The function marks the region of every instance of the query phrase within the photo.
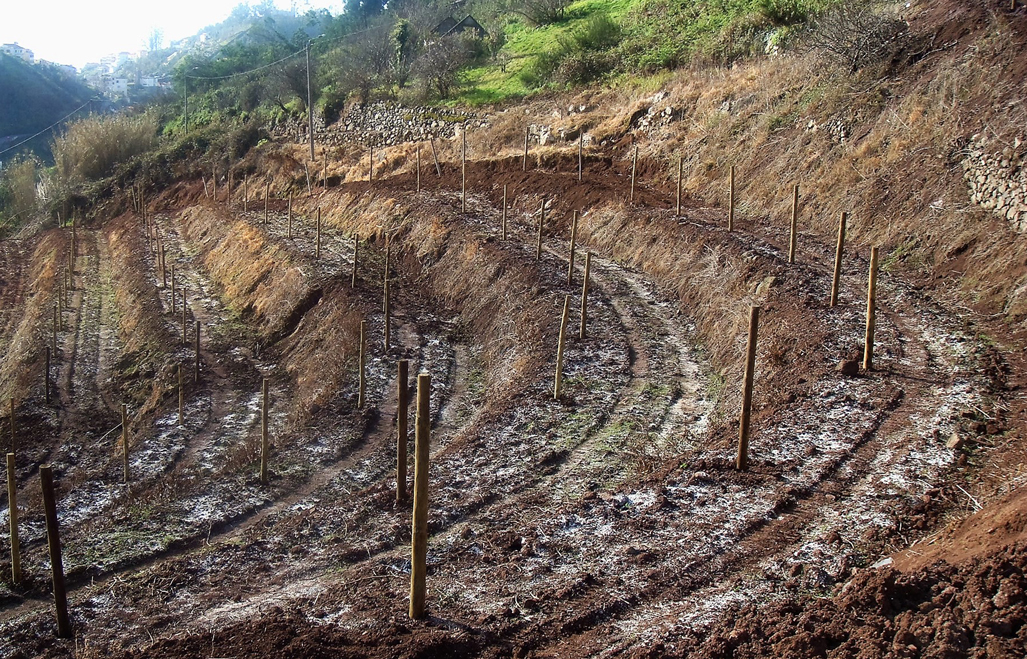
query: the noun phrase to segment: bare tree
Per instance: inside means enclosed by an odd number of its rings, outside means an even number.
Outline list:
[[[428,46],[426,50],[414,63],[412,72],[424,87],[427,95],[447,98],[456,87],[458,80],[458,71],[468,62],[468,54],[466,49],[456,36],[442,39]]]
[[[516,0],[511,7],[513,11],[522,15],[535,25],[543,25],[555,22],[564,18],[566,7],[570,4],[570,0]]]
[[[816,19],[812,24],[807,39],[809,47],[845,64],[854,72],[897,51],[903,44],[908,34],[908,23],[887,13],[878,2],[854,0],[836,5]]]

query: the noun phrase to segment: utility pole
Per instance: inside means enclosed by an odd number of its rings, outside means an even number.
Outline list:
[[[184,114],[185,118],[184,122],[185,126],[185,133],[188,134],[189,130],[189,123],[188,100],[188,75],[185,75],[184,78],[185,93],[184,94]]]
[[[310,159],[313,163],[315,159],[314,146],[314,132],[311,85],[310,64],[310,48],[311,40],[308,40],[306,46],[306,70],[308,94],[307,100],[308,110],[308,123],[309,137]]]

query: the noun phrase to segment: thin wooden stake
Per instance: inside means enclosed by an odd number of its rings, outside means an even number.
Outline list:
[[[212,195],[214,202],[218,202],[217,193],[217,184],[216,167],[212,169]]]
[[[10,451],[15,453],[17,448],[16,439],[16,411],[15,400],[12,396],[9,400],[10,442]]]
[[[545,199],[543,199],[540,205],[540,217],[538,227],[537,241],[536,260],[540,260],[542,251],[542,243],[543,227],[545,215]]]
[[[358,376],[358,409],[363,409],[365,401],[365,397],[366,377],[365,373],[366,369],[366,334],[367,320],[362,320],[360,326],[358,367],[359,371]]]
[[[584,340],[586,336],[587,312],[587,298],[589,289],[590,279],[591,252],[587,250],[581,297],[581,305],[579,339]]]
[[[461,212],[466,214],[466,123],[462,132],[461,169]]]
[[[398,360],[397,389],[398,406],[397,411],[397,428],[396,500],[400,502],[406,499],[407,453],[408,427],[409,395],[408,379],[409,375],[409,360]]]
[[[733,229],[735,210],[735,166],[731,165],[729,173],[729,207],[727,231],[732,233]]]
[[[634,199],[636,175],[636,169],[638,148],[636,144],[633,149],[631,171],[631,177],[630,192],[629,203],[633,203]]]
[[[676,195],[676,216],[681,217],[681,212],[682,188],[683,158],[679,155],[677,163],[677,172]]]
[[[567,278],[567,284],[570,285],[573,283],[573,274],[575,259],[575,248],[578,220],[578,211],[574,209],[573,213],[571,239],[570,240],[569,258]]]
[[[266,485],[268,482],[268,459],[269,449],[268,426],[268,412],[269,408],[268,397],[268,378],[262,379],[262,398],[261,431],[260,466],[260,483]]]
[[[391,242],[390,237],[386,233],[386,248],[383,273],[383,286],[385,286],[385,292],[388,293],[389,267],[391,259]],[[388,311],[388,302],[387,297],[383,296],[383,303],[382,310],[384,314]]]
[[[129,433],[127,415],[127,405],[123,403],[121,406],[122,432],[123,466],[123,480],[126,485],[129,481]]]
[[[184,425],[184,381],[181,362],[177,366],[178,392],[178,425]]]
[[[430,374],[418,374],[417,385],[417,401],[415,425],[415,457],[414,496],[412,522],[411,581],[409,615],[412,619],[422,619],[425,614],[428,494],[430,427],[430,393],[431,379]]]
[[[558,400],[561,396],[562,390],[563,358],[567,325],[568,321],[570,296],[565,294],[565,300],[563,308],[558,344],[554,392],[554,399]]]
[[[69,638],[73,635],[68,612],[64,573],[53,480],[52,469],[51,465],[40,465],[39,470],[45,516],[57,621],[57,637],[62,638]]]
[[[504,184],[503,191],[502,220],[501,226],[502,228],[502,240],[507,241],[507,200],[508,184]]]
[[[53,315],[52,332],[52,337],[53,349],[56,356],[57,353],[57,345],[58,323],[59,325],[58,316],[58,307],[57,303],[54,303]]]
[[[760,306],[751,306],[747,348],[747,352],[743,384],[743,396],[740,420],[739,439],[736,463],[737,470],[748,470],[748,453],[752,397],[757,341],[757,337]]]
[[[795,183],[793,186],[792,209],[790,225],[789,251],[788,254],[788,263],[793,264],[795,260],[795,256],[797,237],[797,225],[799,197],[799,184]]]
[[[872,247],[868,283],[865,341],[865,347],[863,365],[864,370],[869,371],[873,368],[873,358],[876,312],[876,287],[878,263],[878,247]]]
[[[388,277],[387,276],[384,286],[384,347],[386,352],[388,352],[390,348],[391,320],[390,285]]]
[[[210,198],[209,189],[206,180],[204,176],[201,176],[201,182],[203,186],[205,199],[209,199]]]
[[[847,212],[842,212],[840,215],[832,281],[830,304],[831,308],[837,306],[838,302],[843,253],[844,249],[847,216]]]
[[[525,130],[524,143],[524,148],[522,162],[522,171],[526,171],[526,165],[528,153],[529,143],[530,126],[526,126]]]
[[[430,140],[430,145],[434,163],[437,173],[437,177],[441,178],[441,167],[438,159],[437,154],[434,143],[434,139],[433,136]]]
[[[308,198],[312,198],[312,192],[310,176],[308,163],[305,160],[304,164],[306,183],[308,194]]]
[[[11,549],[12,583],[16,585],[21,583],[22,578],[21,569],[18,519],[17,490],[15,466],[15,453],[9,451],[6,455],[7,473],[7,487],[9,503],[9,526]]]

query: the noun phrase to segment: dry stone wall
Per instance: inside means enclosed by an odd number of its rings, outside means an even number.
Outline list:
[[[1009,221],[1013,229],[1019,232],[1027,232],[1027,171],[1024,167],[1025,144],[1018,137],[1011,146],[979,134],[973,136],[967,148],[967,154],[963,162],[964,176],[969,186],[970,195],[973,202]]]

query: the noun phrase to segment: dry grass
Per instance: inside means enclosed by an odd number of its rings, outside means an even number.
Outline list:
[[[152,113],[134,116],[120,114],[109,116],[94,116],[70,124],[64,134],[56,137],[53,142],[53,152],[58,174],[64,181],[75,182],[98,179],[109,173],[115,165],[150,149],[156,143],[157,117]]]

